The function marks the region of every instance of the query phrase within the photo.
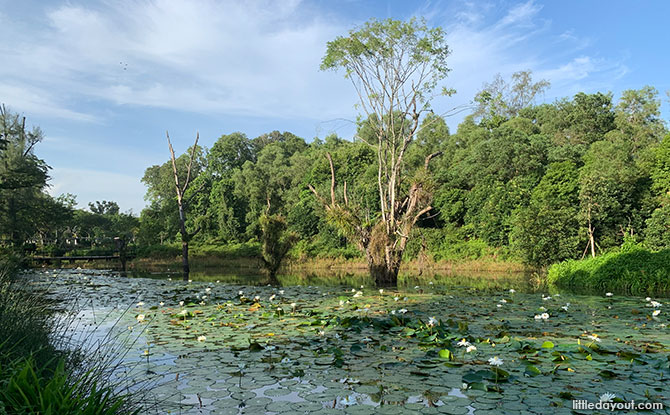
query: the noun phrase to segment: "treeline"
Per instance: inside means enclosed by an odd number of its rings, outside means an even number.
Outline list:
[[[566,259],[594,256],[620,246],[625,240],[642,243],[652,250],[670,246],[670,136],[660,116],[660,99],[654,87],[625,91],[615,103],[611,93],[580,94],[548,104],[532,105],[532,97],[544,85],[530,82],[529,73],[519,73],[507,84],[499,78],[477,95],[477,109],[460,124],[456,133],[450,132],[443,118],[432,114],[425,117],[404,161],[406,188],[428,154],[443,151],[430,165],[433,209],[419,219],[404,255],[406,259],[426,254],[436,260],[478,259],[484,257],[522,261],[534,266],[543,266]],[[312,184],[321,195],[330,195],[331,175],[326,153],[332,155],[338,200],[342,198],[346,182],[347,196],[371,223],[379,213],[377,152],[365,143],[372,134],[369,122],[362,121],[353,142],[333,135],[308,141],[288,132],[275,131],[252,139],[239,132],[221,136],[210,148],[196,147],[190,187],[184,196],[188,230],[195,234],[191,244],[211,247],[240,244],[245,252],[259,252],[264,235],[261,217],[281,218],[294,244],[290,254],[296,257],[361,257],[359,250],[343,236],[342,227],[326,215],[308,186]],[[26,132],[25,119],[2,108],[0,146],[0,236],[2,246],[28,251],[36,249],[57,255],[72,249],[113,250],[116,236],[124,239],[144,252],[175,252],[181,236],[171,160],[148,168],[142,180],[147,187],[147,206],[138,218],[120,211],[117,203],[104,201],[89,205],[89,210],[75,209],[74,195],[53,198],[46,193],[49,166],[35,155],[34,148],[43,136],[38,128]],[[175,159],[178,173],[184,175],[192,148]]]
[[[652,87],[625,91],[616,103],[611,93],[580,94],[548,104],[532,105],[532,97],[546,85],[531,82],[526,72],[516,74],[509,85],[499,78],[477,95],[478,108],[451,134],[444,120],[436,115],[427,115],[405,160],[407,183],[427,155],[439,150],[444,153],[431,164],[433,209],[420,219],[404,257],[411,258],[423,252],[437,259],[474,258],[489,255],[519,260],[535,266],[605,252],[621,245],[626,239],[642,242],[655,250],[669,245],[670,208],[666,200],[670,184],[670,140],[660,114],[660,98]],[[352,142],[333,135],[309,142],[288,132],[273,132],[251,139],[239,132],[221,136],[210,149],[198,147],[192,173],[194,178],[187,195],[188,229],[199,230],[192,242],[209,245],[243,243],[262,240],[261,217],[265,214],[280,215],[297,238],[293,256],[362,256],[338,231],[342,228],[328,218],[307,185],[314,185],[322,195],[328,195],[331,178],[326,152],[332,156],[340,199],[346,181],[348,196],[372,220],[379,212],[377,153],[365,143],[371,135],[369,122],[360,122],[356,138]],[[148,168],[142,180],[147,186],[148,207],[142,211],[137,239],[141,245],[169,244],[178,240],[178,222],[172,165],[168,162]],[[183,174],[191,149],[177,159],[177,168]]]

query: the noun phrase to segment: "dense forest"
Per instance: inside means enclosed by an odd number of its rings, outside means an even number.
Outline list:
[[[624,91],[617,101],[611,93],[582,93],[547,104],[535,105],[535,98],[547,85],[543,81],[534,83],[526,71],[504,81],[501,77],[485,85],[474,101],[472,114],[466,117],[455,132],[450,132],[444,119],[432,113],[423,118],[402,167],[409,178],[423,165],[426,156],[439,150],[443,153],[429,165],[433,208],[421,216],[404,253],[405,260],[424,253],[436,260],[475,259],[490,256],[540,267],[569,258],[598,255],[629,241],[642,243],[652,250],[670,246],[670,204],[670,137],[660,114],[660,97],[653,87]],[[309,186],[328,196],[332,179],[327,154],[332,156],[338,198],[345,194],[370,221],[380,212],[377,191],[377,153],[366,143],[371,135],[369,120],[362,120],[352,141],[334,135],[306,140],[291,133],[274,131],[251,139],[240,131],[220,136],[209,149],[200,145],[175,158],[176,169],[184,175],[192,154],[191,183],[184,196],[185,224],[194,245],[236,245],[258,250],[264,235],[263,216],[272,216],[280,222],[279,236],[293,240],[290,255],[296,258],[328,256],[352,258],[363,255],[332,218],[328,217]],[[147,168],[142,182],[147,186],[147,206],[138,217],[120,212],[118,204],[106,201],[90,204],[89,210],[77,209],[74,195],[49,196],[47,192],[49,167],[34,151],[43,134],[37,127],[27,132],[24,118],[3,108],[0,144],[0,235],[4,247],[22,251],[43,250],[55,253],[78,249],[113,248],[114,237],[126,239],[142,253],[171,252],[179,256],[180,226],[171,160]]]

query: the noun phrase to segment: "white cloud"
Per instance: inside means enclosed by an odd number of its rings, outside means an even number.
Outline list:
[[[22,46],[9,51],[11,65],[2,65],[0,75],[35,85],[48,85],[51,90],[86,98],[108,100],[116,104],[164,108],[216,114],[240,114],[262,116],[294,117],[298,114],[305,118],[319,119],[342,115],[341,108],[350,109],[353,103],[341,76],[318,72],[326,42],[346,29],[308,13],[298,2],[274,1],[239,2],[157,0],[138,2],[127,0],[84,6],[66,3],[47,12],[48,27],[31,34],[21,33]],[[18,40],[16,31],[6,27],[1,33],[12,42]],[[23,110],[32,111],[37,108],[34,101],[22,102]],[[67,101],[47,102],[55,107],[66,108]]]
[[[75,194],[79,196],[77,201],[79,207],[83,208],[87,207],[89,202],[93,202],[97,200],[111,200],[117,202],[123,211],[131,209],[138,215],[144,205],[136,196],[145,194],[145,187],[135,176],[89,169],[61,168],[55,168],[49,173],[52,178],[48,191],[54,197],[66,192]]]

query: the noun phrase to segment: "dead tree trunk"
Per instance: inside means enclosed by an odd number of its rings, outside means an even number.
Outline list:
[[[177,197],[179,218],[180,222],[180,232],[182,243],[182,261],[183,281],[189,281],[190,268],[188,254],[190,241],[200,230],[199,226],[194,232],[188,232],[186,228],[186,211],[185,206],[187,202],[184,197],[184,195],[190,183],[192,167],[199,138],[198,132],[192,149],[187,167],[186,178],[182,186],[180,184],[175,155],[169,136],[168,131],[166,133],[169,149],[170,151]]]

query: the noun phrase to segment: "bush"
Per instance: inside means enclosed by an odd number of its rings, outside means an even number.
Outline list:
[[[172,259],[181,255],[181,246],[175,245],[157,245],[141,246],[137,248],[137,256],[140,258],[167,259]]]
[[[612,291],[642,295],[665,294],[670,292],[670,249],[653,252],[639,245],[628,245],[620,250],[604,254],[598,257],[581,260],[568,260],[551,266],[548,271],[547,282],[563,287],[577,288],[602,292]]]

